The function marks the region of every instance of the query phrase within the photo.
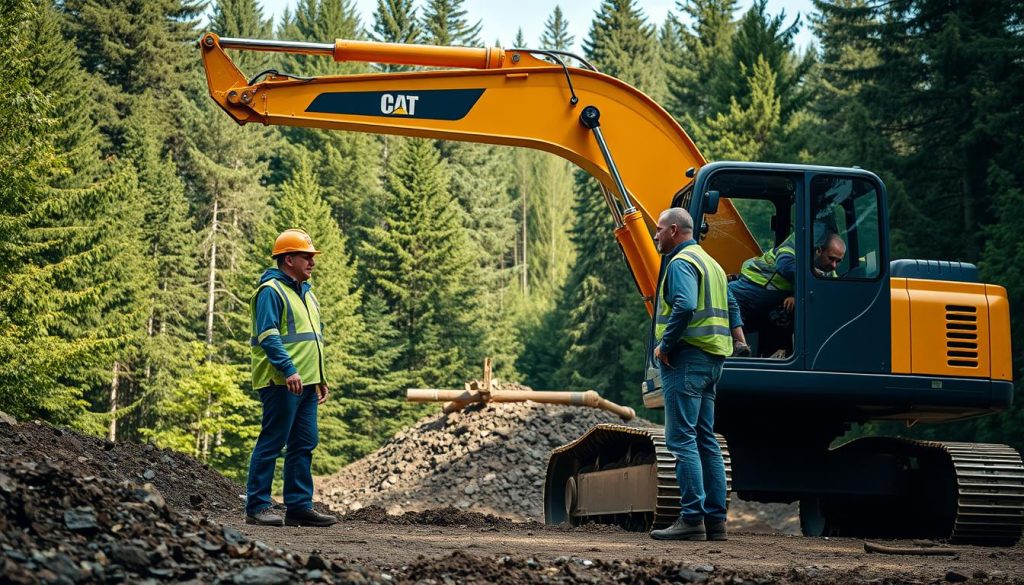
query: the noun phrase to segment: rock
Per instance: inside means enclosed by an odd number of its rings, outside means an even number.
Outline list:
[[[964,582],[968,580],[967,576],[955,571],[951,570],[945,574],[944,579],[946,582],[955,583]]]
[[[85,506],[65,510],[63,514],[64,523],[67,528],[73,532],[90,535],[96,532],[98,528],[97,520],[95,510],[91,507]]]
[[[166,501],[154,485],[150,483],[143,484],[142,490],[138,490],[138,499],[143,502],[150,504],[155,510],[164,510],[167,506]]]
[[[235,545],[235,546],[247,543],[248,539],[241,532],[234,528],[226,525],[222,527],[222,534],[226,543],[230,545]]]
[[[149,560],[145,552],[139,546],[116,543],[109,548],[108,555],[112,563],[120,564],[136,573],[146,568],[149,564]]]
[[[148,481],[153,480],[156,476],[156,472],[151,469],[146,469],[143,473],[142,475],[144,479]]]
[[[239,585],[279,585],[300,582],[297,578],[293,577],[289,570],[279,567],[249,567],[233,577],[233,582]]]
[[[18,424],[16,419],[12,416],[3,411],[0,411],[0,424],[12,426],[16,426]]]
[[[17,487],[17,482],[5,473],[0,472],[0,490],[8,493],[12,493]]]

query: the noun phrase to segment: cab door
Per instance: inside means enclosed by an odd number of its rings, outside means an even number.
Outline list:
[[[877,373],[890,371],[891,354],[889,334],[891,309],[887,228],[884,187],[879,179],[870,173],[853,171],[841,172],[807,172],[805,192],[810,200],[805,206],[804,229],[799,230],[797,256],[803,291],[797,300],[798,310],[804,314],[797,322],[803,324],[806,370]],[[829,247],[834,247],[836,237],[845,245],[845,251],[834,272],[828,270]]]

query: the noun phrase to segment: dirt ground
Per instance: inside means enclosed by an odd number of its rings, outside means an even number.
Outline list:
[[[832,539],[746,533],[732,534],[727,542],[655,542],[647,534],[584,527],[570,530],[533,524],[508,524],[479,527],[466,524],[458,526],[410,525],[346,520],[328,529],[252,527],[240,523],[238,517],[218,519],[267,544],[307,554],[316,552],[325,558],[342,559],[411,577],[410,566],[423,565],[435,566],[445,558],[460,559],[464,552],[483,565],[507,563],[507,557],[535,562],[539,571],[572,560],[580,566],[603,571],[616,561],[635,563],[644,560],[680,563],[691,568],[699,581],[723,572],[765,582],[874,583],[999,582],[1024,583],[1024,544],[1011,548],[953,546],[959,553],[953,556],[905,556],[865,553],[863,540],[840,538]],[[885,545],[917,548],[920,543],[886,540]]]

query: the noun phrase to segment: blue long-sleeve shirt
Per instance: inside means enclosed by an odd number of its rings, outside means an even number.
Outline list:
[[[265,351],[272,366],[280,372],[286,378],[298,372],[280,338],[280,333],[263,336],[267,331],[279,329],[282,313],[285,309],[283,301],[278,293],[268,287],[260,290],[256,300],[255,329],[260,346]],[[293,279],[283,272],[275,268],[268,268],[260,278],[260,284],[272,279],[276,279],[298,293],[303,300],[311,287],[308,282],[298,283]]]
[[[680,244],[669,253],[663,256],[661,270],[664,280],[664,296],[672,307],[671,313],[661,343],[661,352],[669,354],[679,347],[683,334],[688,326],[697,307],[699,279],[699,272],[688,262],[670,262],[681,250],[690,245],[696,244],[696,241],[691,239]],[[742,323],[739,307],[731,291],[727,291],[730,328],[741,327]]]

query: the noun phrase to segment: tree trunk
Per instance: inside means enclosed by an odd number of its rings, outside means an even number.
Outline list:
[[[208,286],[208,296],[206,330],[206,342],[212,351],[214,327],[215,291],[216,276],[217,242],[219,203],[215,197],[213,204],[211,227],[211,247],[209,267]]]
[[[108,439],[111,441],[116,441],[117,433],[117,419],[116,414],[118,407],[119,368],[120,364],[116,360],[113,365],[112,381],[110,388],[110,413],[111,417],[108,432]]]
[[[522,193],[522,233],[521,237],[522,241],[522,289],[524,296],[529,297],[528,266],[529,268],[528,259],[528,190],[524,189]]]

